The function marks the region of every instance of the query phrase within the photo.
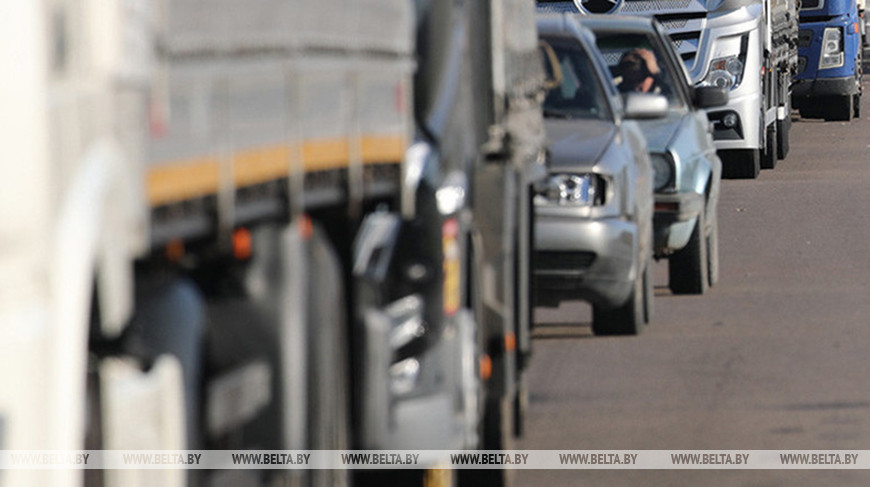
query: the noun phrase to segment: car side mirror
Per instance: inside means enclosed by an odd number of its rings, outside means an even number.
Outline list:
[[[664,96],[655,94],[636,93],[632,92],[624,95],[624,117],[627,119],[642,120],[662,118],[667,116],[669,109],[668,99]]]
[[[693,89],[693,102],[696,107],[702,109],[717,107],[727,104],[729,97],[729,90],[723,87],[711,86],[698,86]]]

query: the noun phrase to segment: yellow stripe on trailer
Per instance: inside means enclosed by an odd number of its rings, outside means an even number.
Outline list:
[[[149,171],[147,179],[147,197],[152,207],[203,197],[217,193],[220,185],[220,162],[216,156],[156,163]],[[232,155],[235,187],[244,187],[263,183],[287,177],[296,153],[286,144],[275,145],[239,151]],[[301,151],[305,173],[346,168],[350,162],[350,142],[347,138],[314,140],[303,143]],[[402,160],[407,142],[402,136],[369,136],[362,138],[360,145],[362,164],[369,165],[396,163]]]
[[[242,151],[235,155],[233,167],[236,187],[242,187],[254,185],[286,177],[288,173],[288,164],[290,151],[288,145],[280,145],[271,147]]]
[[[216,192],[219,180],[219,167],[217,161],[213,158],[203,158],[201,159],[180,161],[149,170],[147,181],[147,194],[149,202],[153,206],[202,197]]]
[[[362,138],[361,149],[363,162],[367,164],[373,164],[385,162],[396,162],[402,160],[407,144],[406,138],[395,136],[371,136]]]

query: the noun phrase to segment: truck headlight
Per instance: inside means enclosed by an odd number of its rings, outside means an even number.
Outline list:
[[[819,69],[826,69],[844,66],[843,33],[841,27],[826,27],[823,34],[822,49],[819,64]]]
[[[535,204],[540,205],[583,206],[595,206],[604,203],[605,188],[604,179],[595,174],[553,174],[549,178],[542,192],[535,196]]]
[[[651,153],[650,157],[654,174],[654,191],[658,192],[668,187],[673,185],[675,173],[675,165],[673,159],[670,154],[662,153]]]
[[[744,62],[739,55],[716,59],[711,62],[707,75],[702,82],[703,85],[720,87],[732,90],[739,86],[742,80],[744,72]]]

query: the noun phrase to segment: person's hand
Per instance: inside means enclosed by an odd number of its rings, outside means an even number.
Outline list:
[[[660,71],[654,53],[647,49],[640,48],[636,50],[637,54],[641,56],[644,60],[646,64],[648,70],[651,75],[654,76],[658,75]]]

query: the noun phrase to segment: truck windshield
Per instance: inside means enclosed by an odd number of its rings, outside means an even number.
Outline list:
[[[562,80],[560,85],[549,91],[544,102],[544,116],[550,118],[574,118],[612,120],[612,116],[601,83],[597,76],[590,59],[585,50],[579,42],[570,38],[546,38],[546,42],[552,46],[562,72]]]

